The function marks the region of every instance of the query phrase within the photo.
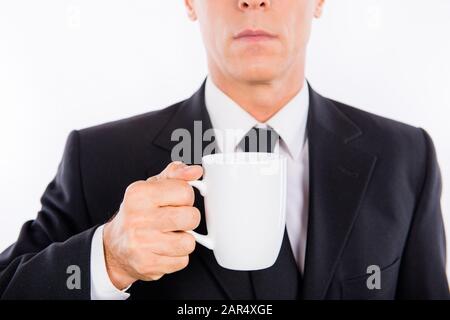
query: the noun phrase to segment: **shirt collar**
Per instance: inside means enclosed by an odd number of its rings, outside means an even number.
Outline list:
[[[309,100],[308,85],[306,79],[301,91],[295,96],[281,109],[265,123],[260,123],[216,86],[209,76],[206,81],[205,94],[205,103],[215,133],[217,146],[221,152],[234,152],[236,147],[245,135],[255,126],[262,127],[270,127],[276,131],[283,141],[290,156],[294,159],[299,159],[306,137],[306,128],[309,105]]]

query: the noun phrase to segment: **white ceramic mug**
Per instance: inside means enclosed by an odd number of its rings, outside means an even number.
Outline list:
[[[189,182],[193,186],[197,188],[204,197],[206,221],[208,235],[201,235],[192,231],[197,242],[212,250],[219,265],[225,268],[235,270],[258,270],[268,268],[274,264],[278,256],[284,235],[286,211],[286,172],[287,162],[284,156],[273,153],[248,153],[241,152],[225,154],[221,153],[208,155],[201,158],[204,171],[203,179]]]

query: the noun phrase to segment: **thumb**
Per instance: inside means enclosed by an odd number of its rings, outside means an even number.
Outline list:
[[[188,181],[195,180],[199,179],[203,174],[203,169],[200,165],[195,165],[189,166],[179,161],[174,161],[169,164],[161,173],[156,176],[149,179],[150,180],[157,179],[155,180],[164,179],[176,179]]]

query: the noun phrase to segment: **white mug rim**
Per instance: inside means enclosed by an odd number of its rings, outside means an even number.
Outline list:
[[[203,156],[202,161],[203,164],[222,164],[224,165],[229,164],[233,164],[237,162],[257,164],[262,163],[267,164],[267,162],[276,162],[286,159],[286,156],[276,153],[252,152],[228,152],[226,153],[216,153]]]

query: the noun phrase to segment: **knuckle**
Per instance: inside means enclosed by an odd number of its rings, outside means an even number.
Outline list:
[[[152,191],[152,184],[145,181],[136,181],[128,186],[125,192],[123,203],[122,203],[128,210],[135,211],[142,208],[147,206],[150,204],[149,200],[153,199],[147,195]]]
[[[201,218],[201,214],[199,209],[195,207],[192,207],[192,221],[193,229],[197,228],[199,226]]]
[[[167,165],[167,167],[162,171],[166,173],[177,169],[179,167],[183,165],[183,163],[179,161],[173,161]]]
[[[172,261],[168,271],[165,273],[171,273],[179,271],[187,267],[189,263],[189,256],[187,255],[185,256],[179,257]]]
[[[181,244],[181,248],[182,246],[183,250],[189,253],[193,252],[195,249],[196,244],[195,239],[192,235],[188,233],[184,233],[182,237]]]
[[[189,256],[187,255],[182,257],[181,256],[179,263],[179,269],[183,269],[187,267],[189,263]]]
[[[161,279],[164,275],[165,274],[150,274],[147,276],[148,278],[147,282],[148,281],[156,281]]]
[[[159,181],[154,181],[150,182],[147,182],[145,186],[145,188],[147,193],[152,195],[153,196],[158,193],[160,188],[159,186],[161,182]]]
[[[188,183],[184,181],[180,181],[180,189],[179,187],[180,193],[179,191],[180,196],[180,200],[184,203],[188,205],[192,205],[194,202],[195,198],[195,194],[193,189]]]
[[[136,181],[132,183],[126,188],[126,192],[124,192],[128,195],[132,194],[139,193],[141,192],[145,183],[144,181]]]

